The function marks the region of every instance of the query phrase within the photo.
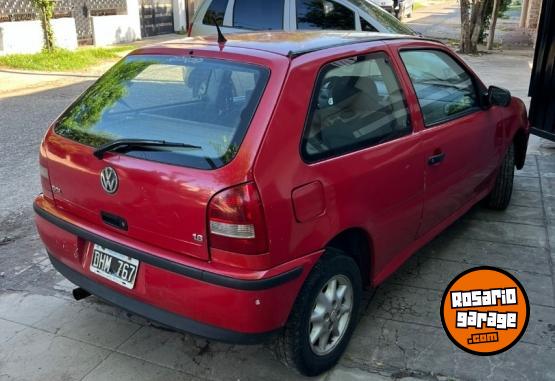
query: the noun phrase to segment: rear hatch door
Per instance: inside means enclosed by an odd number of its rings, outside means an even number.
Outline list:
[[[232,178],[222,175],[228,167],[222,168],[234,158],[250,124],[269,77],[269,71],[261,66],[214,59],[146,55],[129,57],[119,63],[81,96],[58,120],[46,138],[49,161],[49,174],[57,206],[86,220],[144,242],[202,259],[208,259],[209,251],[205,241],[207,205],[214,193],[238,181],[243,181],[247,171]],[[121,139],[145,139],[189,144],[196,147],[121,146],[107,152],[99,159],[93,154],[99,147]]]

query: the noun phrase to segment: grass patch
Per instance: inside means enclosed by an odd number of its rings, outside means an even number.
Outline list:
[[[119,58],[122,53],[133,49],[133,46],[121,46],[105,48],[94,48],[84,47],[73,51],[58,49],[53,52],[42,52],[34,54],[17,54],[0,57],[0,66],[3,66],[16,69],[44,71],[71,71],[83,69],[100,63],[106,60]]]
[[[424,2],[415,1],[413,4],[413,10],[418,10],[423,8],[426,7],[427,4],[423,3]]]

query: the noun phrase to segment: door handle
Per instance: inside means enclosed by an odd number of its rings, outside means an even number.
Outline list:
[[[440,152],[442,153],[439,153],[429,157],[428,160],[428,165],[432,166],[440,164],[444,159],[446,155],[444,152]]]

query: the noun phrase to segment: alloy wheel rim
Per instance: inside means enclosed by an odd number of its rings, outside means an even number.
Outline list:
[[[326,282],[318,294],[314,303],[309,320],[309,342],[311,349],[316,355],[323,356],[328,354],[334,350],[340,342],[348,328],[351,319],[353,304],[353,289],[352,284],[349,278],[343,275],[335,275]]]

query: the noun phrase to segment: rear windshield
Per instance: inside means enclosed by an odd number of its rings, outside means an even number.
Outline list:
[[[80,97],[61,117],[55,127],[55,133],[95,148],[117,139],[144,139],[183,143],[202,147],[198,148],[154,147],[125,150],[125,154],[143,159],[204,169],[211,169],[221,167],[233,159],[241,143],[259,102],[269,76],[269,70],[258,66],[213,59],[191,57],[149,56],[131,56],[119,62]]]

